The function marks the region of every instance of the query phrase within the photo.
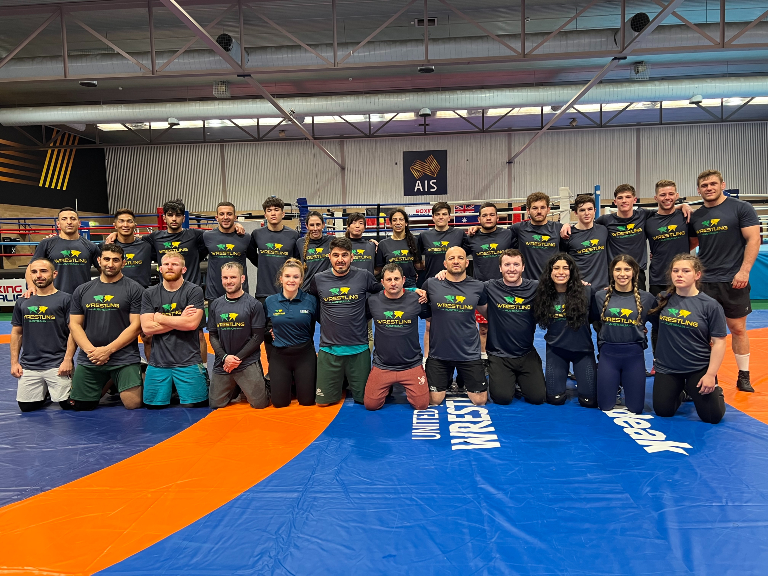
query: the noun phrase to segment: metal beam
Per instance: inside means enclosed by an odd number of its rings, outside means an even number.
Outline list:
[[[255,11],[258,16],[272,27],[277,30],[302,47],[331,66],[335,66],[333,62],[323,56],[318,52],[289,32],[261,13],[252,6],[247,5]],[[334,55],[335,53],[335,47],[334,49]]]
[[[66,27],[66,23],[65,14],[63,8],[60,8],[60,23],[61,27],[62,49],[62,58],[64,78],[69,78],[68,52],[67,34]]]
[[[120,54],[125,58],[145,71],[151,73],[151,69],[147,67],[119,47],[75,17],[72,17],[72,20],[92,35]]]
[[[597,84],[612,70],[623,60],[664,20],[678,7],[682,4],[684,0],[673,0],[655,16],[651,21],[621,52],[621,57],[615,57],[609,62],[605,66],[591,81],[580,90],[548,123],[515,154],[506,162],[512,163],[522,154],[572,107]]]
[[[726,42],[725,41],[725,46],[730,46],[739,38],[751,29],[768,16],[768,10],[763,13],[754,20],[733,36]]]
[[[417,1],[415,0],[411,0],[402,8],[383,24],[380,26],[353,49],[342,58],[338,63],[338,66],[342,64],[357,51],[360,49],[398,17],[409,7]]]
[[[572,109],[573,110],[589,121],[596,126],[599,126],[599,123],[583,112],[579,110],[576,106],[573,106]]]
[[[428,0],[423,0],[424,20],[424,58],[425,62],[429,62],[429,45],[428,22]],[[426,132],[426,119],[424,122]]]
[[[259,82],[254,79],[250,74],[245,72],[244,68],[225,51],[175,0],[159,0],[199,38],[228,64],[242,78],[258,91],[284,118],[292,123],[320,150],[342,169],[345,169],[344,165],[340,162],[304,128],[302,124],[284,109]]]
[[[333,65],[335,68],[338,64],[338,56],[337,33],[337,29],[336,6],[336,0],[332,0],[332,20],[333,42]]]
[[[583,8],[577,12],[569,19],[559,27],[548,35],[533,48],[527,54],[531,54],[539,48],[545,44],[586,11],[599,1],[597,0],[593,0]]]
[[[454,12],[459,16],[479,29],[491,38],[519,56],[521,52],[494,34],[470,17],[461,12],[445,0],[438,0],[443,4]],[[524,43],[524,31],[520,40]],[[523,10],[523,19],[524,17],[524,8]]]
[[[719,122],[722,120],[721,118],[709,110],[698,103],[696,103],[695,106],[706,113],[715,120]]]
[[[672,12],[672,16],[682,22],[713,44],[717,45],[720,44],[716,39],[702,30],[697,26],[676,12],[676,11]],[[653,2],[663,9],[667,6],[660,0],[653,0]],[[721,37],[724,32],[724,28],[721,23]]]
[[[151,75],[157,75],[157,67],[154,34],[154,15],[152,3],[152,0],[147,0],[149,35],[150,48],[151,66]]]
[[[128,126],[124,123],[121,123],[121,125],[131,132],[139,137],[147,143],[150,143],[150,140],[149,140],[139,133],[139,132],[134,130]]]
[[[58,10],[53,13],[39,26],[1,60],[0,61],[0,69],[17,54],[21,50],[41,32],[47,27],[49,23],[55,19],[59,14]]]
[[[625,107],[620,110],[606,121],[603,124],[603,126],[606,126],[621,114],[632,106],[633,103],[628,103]]]
[[[742,109],[749,104],[754,100],[754,96],[750,98],[731,113],[726,117],[722,121],[727,121],[731,118]]]

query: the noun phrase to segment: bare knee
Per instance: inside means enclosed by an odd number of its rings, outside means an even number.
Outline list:
[[[445,397],[446,393],[444,392],[430,392],[430,397],[429,404],[437,406],[437,405],[441,405]]]
[[[487,392],[478,393],[474,393],[468,392],[468,396],[474,405],[479,406],[484,406],[487,402]]]

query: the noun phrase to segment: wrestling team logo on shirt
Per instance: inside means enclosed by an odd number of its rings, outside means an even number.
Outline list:
[[[553,311],[550,315],[550,318],[555,319],[565,319],[566,317],[565,304],[557,304],[553,306]]]
[[[217,322],[217,329],[222,330],[230,330],[237,329],[245,327],[245,322],[237,322],[236,320],[239,314],[237,313],[231,312],[229,313],[220,313],[219,315],[220,319]]]
[[[284,244],[276,243],[265,243],[265,249],[259,249],[259,255],[274,257],[286,257],[289,255],[287,251],[282,250]]]
[[[176,242],[170,241],[168,242],[163,242],[163,249],[158,252],[163,253],[171,251],[180,252],[188,252],[188,248],[180,247],[181,242],[177,241]]]
[[[273,311],[272,316],[279,316],[284,315],[286,314],[284,310],[282,309],[275,309],[277,310]]]
[[[466,297],[461,295],[444,295],[446,302],[437,302],[437,307],[442,310],[451,311],[460,311],[474,310],[474,305],[465,304]]]
[[[709,235],[718,233],[723,232],[728,230],[728,226],[726,225],[719,226],[720,218],[716,218],[702,221],[701,224],[702,228],[697,230],[697,235]]]
[[[372,260],[371,256],[367,255],[365,249],[354,249],[353,252],[353,259],[360,260]]]
[[[547,248],[553,248],[557,245],[555,241],[550,241],[551,236],[547,235],[534,234],[532,237],[532,241],[525,241],[525,246],[532,248],[536,248],[540,249]]]
[[[318,247],[316,248],[310,248],[307,252],[306,261],[310,261],[317,260],[325,258],[324,249],[323,247]]]
[[[128,267],[135,267],[139,266],[144,262],[141,260],[134,260],[135,256],[135,254],[131,253],[133,254],[125,254],[126,263],[125,266]]]
[[[103,310],[116,309],[120,309],[120,304],[111,302],[115,296],[112,295],[94,295],[93,298],[94,302],[88,303],[85,305],[87,309]]]
[[[86,264],[88,263],[87,259],[79,257],[82,252],[77,250],[64,250],[60,252],[62,257],[54,259],[54,263],[58,266],[59,265],[75,265]]]
[[[578,249],[575,254],[587,254],[594,253],[605,250],[605,246],[600,246],[600,239],[590,239],[592,240],[587,240],[580,243],[585,248]]]
[[[31,322],[45,322],[56,318],[54,314],[45,314],[49,307],[45,306],[28,306],[27,311],[28,313],[24,315],[24,320]]]
[[[445,253],[449,247],[450,241],[432,241],[433,247],[427,247],[426,251],[432,253]]]
[[[234,251],[235,245],[233,244],[217,244],[216,247],[219,251],[213,251],[209,254],[214,257],[230,257],[239,256],[243,253]]]
[[[400,250],[393,250],[392,255],[393,257],[389,259],[389,262],[405,262],[413,258],[409,254],[409,249],[402,249]]]
[[[625,326],[636,325],[636,318],[633,320],[632,315],[636,312],[630,309],[614,307],[607,309],[608,314],[601,320],[612,325],[621,325]]]
[[[162,314],[172,316],[177,316],[181,314],[181,310],[177,310],[177,303],[171,303],[169,304],[164,304],[161,306],[162,310]]]
[[[660,321],[668,325],[677,326],[681,326],[687,328],[698,328],[698,322],[693,320],[688,320],[688,318],[691,314],[691,311],[673,308],[666,308],[666,315],[663,311],[660,317]]]
[[[504,302],[495,303],[495,306],[500,310],[508,312],[518,312],[530,310],[532,305],[524,303],[526,299],[514,296],[504,296]]]
[[[685,229],[678,231],[678,225],[672,224],[673,225],[664,226],[657,228],[658,235],[652,236],[652,240],[657,241],[664,241],[672,239],[677,237],[681,237],[686,235],[686,231]]]
[[[323,296],[321,301],[328,303],[341,303],[355,301],[359,299],[359,294],[349,294],[350,288],[348,287],[340,287],[338,288],[330,288],[328,291],[330,292],[330,296]]]
[[[625,225],[619,225],[616,227],[617,231],[615,232],[611,232],[611,235],[615,237],[634,236],[643,233],[643,227],[638,227],[634,224],[627,224]]]
[[[403,319],[404,311],[397,311],[391,310],[383,312],[384,318],[376,320],[376,324],[381,325],[385,325],[389,326],[398,327],[406,326],[411,324],[411,319]]]
[[[497,250],[498,246],[498,243],[490,243],[481,245],[481,251],[476,252],[475,256],[482,257],[491,257],[498,256],[501,251]]]

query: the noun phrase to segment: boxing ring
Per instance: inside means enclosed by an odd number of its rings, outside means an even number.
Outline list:
[[[15,380],[9,376],[7,337],[10,322],[0,322],[0,571],[7,574],[461,574],[763,574],[768,555],[768,310],[750,315],[754,395],[735,392],[736,367],[730,348],[720,373],[729,406],[723,421],[714,427],[700,422],[689,402],[671,419],[656,418],[650,408],[651,378],[643,419],[632,419],[620,408],[610,414],[581,408],[573,397],[563,406],[493,405],[478,409],[459,397],[439,407],[416,413],[399,396],[374,413],[348,400],[332,408],[300,407],[256,411],[241,403],[216,411],[175,407],[159,412],[103,406],[91,413],[63,412],[56,407],[21,415],[15,404]],[[537,331],[536,346],[543,350],[542,334]]]

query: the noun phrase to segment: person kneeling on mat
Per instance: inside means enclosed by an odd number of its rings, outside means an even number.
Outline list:
[[[297,402],[303,406],[315,405],[317,363],[317,359],[314,343],[314,335],[318,309],[317,299],[300,289],[304,279],[304,265],[297,259],[289,258],[282,266],[278,274],[277,284],[281,286],[281,291],[266,298],[263,306],[267,317],[271,321],[273,337],[273,351],[269,363],[272,405],[276,408],[288,407],[291,402],[291,389],[295,383]]]
[[[488,355],[489,390],[493,402],[499,404],[510,404],[514,398],[517,384],[527,402],[540,405],[545,401],[546,390],[541,358],[533,345],[536,325],[532,310],[532,305],[539,282],[523,278],[525,263],[523,255],[517,249],[506,249],[499,258],[502,279],[485,281],[485,290],[488,302],[485,310],[480,306],[481,313],[488,319],[488,335],[486,347]]]
[[[594,298],[595,313],[599,313],[598,347],[600,361],[597,373],[597,387],[598,405],[601,410],[608,411],[615,407],[619,385],[624,387],[626,409],[637,414],[642,413],[645,400],[645,385],[646,381],[644,352],[647,347],[645,324],[649,312],[657,302],[650,293],[638,288],[638,282],[641,278],[639,265],[632,256],[621,254],[613,259],[609,267],[611,277],[608,290],[597,291]]]
[[[725,413],[725,403],[722,389],[718,386],[717,375],[725,353],[727,328],[724,311],[717,301],[699,290],[699,283],[704,269],[698,258],[690,254],[680,254],[671,262],[669,274],[672,286],[659,295],[659,303],[651,312],[653,322],[658,322],[659,330],[655,363],[656,371],[653,392],[653,408],[657,415],[663,417],[672,417],[681,404],[683,390],[692,397],[697,413],[702,421],[713,424],[719,423]]]
[[[210,408],[222,408],[228,404],[235,389],[238,385],[252,407],[259,409],[267,407],[269,402],[260,361],[260,346],[264,339],[265,317],[263,307],[257,300],[243,290],[245,276],[242,264],[238,262],[231,262],[221,265],[221,281],[225,294],[209,303],[208,318],[208,327],[211,346],[215,354],[214,365],[209,394]]]
[[[540,327],[546,329],[546,359],[545,378],[548,404],[563,405],[567,401],[566,386],[569,365],[573,363],[573,371],[576,377],[579,403],[585,407],[596,407],[596,369],[590,322],[596,319],[592,312],[593,287],[583,285],[580,273],[573,258],[564,252],[551,257],[541,277],[534,302],[534,315]]]
[[[382,267],[382,283],[385,291],[368,297],[367,311],[375,326],[374,337],[373,365],[366,385],[364,403],[367,410],[378,410],[383,406],[391,385],[400,384],[405,388],[408,401],[415,410],[422,410],[429,407],[429,390],[426,376],[422,364],[423,356],[419,339],[419,318],[426,318],[429,314],[428,305],[419,303],[419,296],[413,292],[404,290],[405,279],[402,268],[397,264],[391,263]]]
[[[141,360],[138,347],[138,336],[141,330],[140,314],[143,289],[138,283],[122,275],[122,269],[125,263],[123,248],[114,244],[103,244],[99,261],[101,272],[100,277],[79,286],[72,296],[70,312],[70,329],[74,340],[80,348],[70,394],[70,403],[75,410],[93,410],[97,406],[110,379],[116,386],[125,409],[141,408],[142,399]]]
[[[152,354],[147,368],[144,385],[144,403],[150,408],[162,408],[169,405],[173,385],[177,389],[181,405],[185,407],[208,407],[208,387],[206,383],[206,369],[200,362],[200,348],[197,332],[204,315],[204,298],[202,289],[193,283],[185,281],[182,276],[186,270],[184,258],[180,252],[167,252],[162,257],[161,266],[162,282],[147,289],[144,293],[141,306],[141,327],[145,334],[153,336]]]
[[[50,399],[66,410],[71,407],[68,401],[71,388],[71,376],[73,368],[73,359],[76,347],[68,326],[71,296],[56,289],[53,282],[57,274],[53,263],[45,258],[32,261],[28,268],[37,292],[27,298],[21,297],[16,301],[11,321],[12,327],[10,344],[11,362],[11,375],[19,379],[17,389],[17,402],[22,412],[28,412],[42,408],[46,405],[46,392],[50,393]]]

